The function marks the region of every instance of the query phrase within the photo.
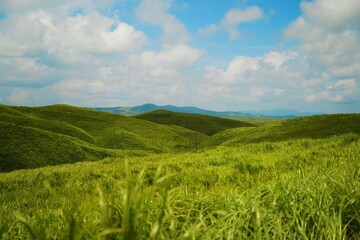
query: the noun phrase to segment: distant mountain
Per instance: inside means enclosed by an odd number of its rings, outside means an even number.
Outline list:
[[[148,104],[130,107],[97,107],[92,109],[100,111],[129,115],[136,115],[149,112],[156,110],[165,110],[180,113],[199,114],[212,116],[219,117],[242,117],[246,118],[257,117],[263,117],[259,115],[250,114],[239,112],[232,111],[220,112],[209,110],[199,108],[190,106],[183,107],[179,107],[171,105],[164,105],[160,106],[153,104],[148,103]]]
[[[135,115],[150,112],[156,110],[166,110],[174,112],[182,113],[199,114],[212,116],[219,117],[231,117],[254,118],[260,118],[264,117],[277,118],[288,118],[302,116],[307,116],[320,114],[322,113],[299,112],[294,110],[286,109],[280,109],[257,111],[246,111],[242,112],[234,111],[225,111],[221,112],[203,109],[195,107],[190,106],[184,107],[179,107],[171,105],[166,105],[160,106],[153,104],[148,103],[148,104],[130,107],[101,107],[93,108],[91,109],[102,111],[121,114],[128,115]]]
[[[254,111],[244,111],[244,113],[258,115],[270,116],[285,117],[294,117],[305,116],[320,115],[325,113],[317,112],[301,112],[291,109],[283,109],[279,108],[277,109],[268,110]]]

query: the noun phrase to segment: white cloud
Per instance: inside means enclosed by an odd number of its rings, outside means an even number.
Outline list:
[[[288,26],[285,30],[284,34],[287,39],[292,39],[299,40],[298,50],[308,56],[309,65],[314,66],[308,70],[309,76],[300,84],[304,91],[305,100],[311,102],[321,102],[344,103],[359,101],[360,92],[358,87],[360,79],[360,67],[359,63],[360,59],[360,1],[354,0],[345,0],[341,1],[333,0],[316,0],[312,1],[303,1],[300,6],[302,11],[302,15]]]
[[[227,12],[224,18],[221,22],[220,25],[224,27],[225,28],[232,28],[244,22],[248,22],[257,20],[263,17],[263,14],[262,9],[257,6],[250,6],[250,7],[243,9],[238,8],[232,9],[231,10]]]
[[[44,49],[44,35],[47,29],[46,22],[51,21],[52,15],[41,11],[38,12],[31,12],[16,18],[12,18],[3,20],[0,20],[0,56],[9,56],[11,57],[18,56],[16,57],[23,56],[27,53],[35,52]]]
[[[112,54],[135,51],[141,47],[146,43],[146,36],[141,32],[136,30],[131,26],[125,23],[114,20],[103,16],[96,12],[92,12],[84,16],[80,15],[72,17],[69,17],[52,28],[46,33],[45,39],[45,43],[48,47],[49,51],[53,51],[57,52],[66,51],[73,53],[82,52],[96,54]]]
[[[301,8],[306,18],[310,21],[316,22],[329,29],[342,30],[344,27],[359,26],[360,22],[360,1],[356,0],[344,0],[340,1],[336,0],[316,0],[311,2],[305,1],[301,2]]]
[[[299,53],[292,51],[286,51],[280,52],[274,51],[270,51],[270,52],[264,55],[264,57],[263,61],[271,65],[276,69],[280,69],[286,62],[287,61],[299,58],[300,57]]]
[[[69,16],[65,17],[59,16],[52,12],[36,11],[31,11],[24,15],[15,18],[0,20],[0,56],[22,56],[39,51],[44,51],[52,54],[67,55],[72,55],[81,53],[90,54],[101,54],[105,55],[123,53],[136,51],[142,48],[147,42],[146,36],[142,32],[137,30],[132,26],[123,22],[103,16],[96,12],[91,12],[86,15]]]
[[[257,57],[248,57],[240,55],[233,58],[225,68],[220,68],[213,66],[205,68],[203,74],[203,82],[199,87],[198,91],[204,99],[214,96],[221,101],[236,101],[240,104],[256,103],[261,105],[268,104],[281,103],[285,97],[288,102],[285,103],[300,101],[303,97],[301,93],[299,95],[299,84],[306,79],[306,73],[302,70],[307,68],[306,58],[298,53],[293,51],[283,51],[279,52],[273,51]]]
[[[353,102],[355,97],[357,97],[353,95],[359,90],[359,88],[355,80],[356,79],[343,79],[345,80],[340,80],[330,84],[326,84],[324,89],[321,91],[313,93],[307,93],[305,97],[305,100],[311,102],[323,101],[337,103],[344,103]]]
[[[139,52],[147,40],[145,35],[130,25],[115,19],[103,16],[96,12],[90,12],[85,15],[67,16],[59,15],[54,12],[38,10],[28,12],[18,16],[0,20],[0,85],[13,88],[18,87],[40,88],[54,84],[64,79],[76,79],[80,77],[88,80],[93,68],[106,66],[108,59],[102,59],[95,55],[102,55],[120,59],[135,52]],[[88,88],[90,93],[104,88],[94,78],[92,85]]]
[[[261,87],[252,87],[252,88],[249,94],[250,98],[255,99],[253,98],[257,99],[263,97],[269,90],[267,88]]]
[[[301,51],[310,54],[323,65],[330,65],[345,66],[357,61],[360,55],[360,39],[359,35],[360,17],[360,2],[356,0],[345,0],[341,1],[333,0],[316,0],[312,2],[302,2],[301,7],[303,14],[285,30],[285,37],[289,39],[296,39],[300,40],[300,46]]]
[[[273,51],[257,57],[235,56],[225,69],[218,68],[214,66],[205,68],[203,74],[204,83],[200,85],[201,93],[205,99],[215,95],[218,99],[227,100],[235,99],[240,102],[244,103],[257,102],[258,104],[269,103],[282,102],[282,99],[286,99],[286,104],[301,102],[305,101],[311,103],[326,102],[340,104],[353,102],[359,100],[360,96],[357,81],[355,78],[341,79],[334,78],[332,74],[326,72],[316,71],[316,66],[311,66],[312,60],[302,55],[298,52],[290,51],[283,51],[279,52]]]
[[[242,23],[255,21],[259,19],[263,18],[263,13],[262,9],[257,6],[251,6],[244,9],[236,8],[229,10],[219,24],[212,24],[198,30],[198,34],[202,36],[207,36],[219,30],[227,32],[231,40],[235,40],[241,37],[238,27]]]
[[[256,58],[241,56],[237,56],[232,60],[224,73],[223,80],[224,83],[233,83],[240,82],[253,81],[251,72],[253,72],[259,69],[259,64],[260,58]]]
[[[13,41],[7,36],[4,36],[4,35],[0,33],[0,56],[13,57],[21,56],[25,54],[28,50],[28,46],[24,43],[24,44]]]
[[[285,89],[284,88],[280,88],[278,87],[274,89],[274,93],[276,96],[280,96],[284,93]]]
[[[108,90],[106,85],[103,81],[99,80],[92,80],[76,79],[72,79],[70,80],[65,80],[54,86],[56,89],[64,95],[74,93],[75,97],[77,93],[80,93],[89,95],[91,94],[92,96],[104,93]]]
[[[58,72],[54,69],[50,67],[38,62],[38,59],[28,58],[0,58],[0,72],[1,76],[0,81],[0,85],[7,86],[20,86],[37,87],[51,84],[58,78],[60,77]],[[57,75],[57,77],[53,77]]]
[[[130,60],[136,65],[146,69],[150,69],[160,67],[174,67],[179,69],[192,66],[195,62],[200,56],[202,52],[201,50],[193,48],[187,45],[175,45],[177,46],[163,48],[163,50],[158,52],[152,51],[147,51],[140,54],[141,55],[133,56]]]
[[[146,48],[147,38],[143,32],[120,20],[122,16],[119,11],[110,13],[107,9],[98,10],[94,7],[106,8],[113,0],[86,0],[42,1],[0,0],[0,12],[6,8],[5,19],[0,20],[0,94],[3,102],[17,104],[49,104],[59,102],[85,106],[113,105],[133,105],[148,102],[153,102],[161,104],[198,105],[210,108],[246,109],[255,108],[291,107],[311,110],[315,106],[327,107],[331,112],[337,105],[340,112],[347,107],[354,109],[360,101],[359,77],[360,73],[360,31],[358,1],[344,0],[340,2],[333,0],[322,0],[304,1],[301,5],[302,15],[285,30],[286,39],[299,41],[299,46],[294,50],[271,51],[255,57],[239,55],[227,61],[224,66],[206,66],[206,59],[202,62],[203,51],[189,45],[190,35],[184,24],[169,11],[171,7],[177,7],[173,0],[141,0],[137,10],[137,18],[144,23],[161,27],[164,33],[158,50]],[[224,15],[223,19],[198,31],[202,35],[209,35],[221,31],[229,35],[230,40],[241,37],[241,24],[258,20],[264,17],[263,10],[256,6],[243,9],[232,9]],[[332,6],[340,10],[333,10]]]
[[[10,100],[12,103],[19,104],[26,104],[30,95],[29,95],[28,91],[24,90],[20,90],[19,89],[15,90],[11,93]]]
[[[337,76],[343,77],[356,76],[360,76],[360,62],[353,62],[355,63],[344,66],[333,66],[330,70],[331,73]]]
[[[300,83],[300,88],[305,89],[317,89],[325,84],[326,82],[331,81],[331,76],[327,73],[323,73],[319,76],[316,76],[306,79]]]
[[[128,60],[127,66],[134,71],[138,75],[140,75],[143,80],[155,83],[156,82],[166,82],[178,79],[180,76],[180,79],[184,71],[192,71],[190,69],[199,58],[203,52],[201,50],[193,48],[187,45],[175,45],[177,46],[163,48],[163,50],[158,52],[152,51],[147,51],[140,54],[131,56]]]
[[[179,45],[171,47],[166,47],[159,51],[147,51],[129,56],[119,63],[113,62],[92,67],[92,64],[86,67],[87,72],[78,71],[66,80],[60,82],[52,87],[52,91],[57,94],[60,98],[81,101],[85,106],[96,105],[104,105],[109,104],[113,105],[116,100],[123,102],[127,99],[132,99],[132,104],[137,101],[135,104],[158,101],[163,102],[168,102],[181,101],[189,97],[189,81],[191,81],[192,68],[201,55],[203,51],[186,45]]]
[[[26,0],[2,0],[0,3],[0,10],[7,11],[5,12],[20,11],[24,11],[41,7],[48,6],[54,3],[52,2],[54,1],[42,0],[34,0],[30,1]]]
[[[264,84],[267,82],[271,83],[276,81],[279,82],[290,81],[293,79],[298,79],[302,77],[303,70],[307,68],[305,57],[296,52],[290,51],[284,51],[280,52],[272,51],[260,57],[248,57],[240,55],[233,58],[225,70],[219,69],[212,67],[205,69],[204,77],[208,79],[212,77],[223,84],[234,85],[241,83],[259,83]]]
[[[211,25],[205,26],[205,27],[198,30],[197,32],[200,36],[207,37],[214,33],[218,30],[219,30],[219,26],[215,24],[209,24]]]
[[[182,23],[173,15],[167,12],[171,5],[170,1],[166,0],[141,0],[141,1],[136,11],[137,16],[142,22],[162,27],[164,35],[163,36],[163,43],[166,45],[172,45],[183,44],[189,41],[191,37],[183,23]]]
[[[70,12],[74,10],[83,10],[86,12],[91,11],[98,8],[104,8],[108,6],[114,2],[114,0],[75,0],[77,1],[71,0],[30,0],[1,0],[0,5],[0,11],[4,11],[8,15],[12,15],[23,14],[29,11],[42,9],[55,10],[59,13],[60,12]]]

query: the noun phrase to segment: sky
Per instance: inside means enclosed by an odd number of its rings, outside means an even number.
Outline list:
[[[62,103],[85,107],[114,106],[131,106],[149,103],[162,105],[193,106],[214,110],[257,110],[282,108],[316,112],[335,113],[360,112],[360,0],[147,0],[0,0],[0,104],[35,106]]]

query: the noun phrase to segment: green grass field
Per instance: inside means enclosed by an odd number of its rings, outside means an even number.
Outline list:
[[[0,131],[7,140],[0,140],[1,166],[5,163],[11,168],[13,162],[5,160],[15,155],[27,160],[25,154],[29,155],[28,163],[39,161],[49,166],[0,173],[0,239],[234,239],[360,239],[360,114],[326,115],[285,120],[256,127],[244,127],[225,130],[210,137],[203,134],[180,127],[160,125],[146,121],[62,105],[38,108],[24,108],[0,106]],[[106,135],[126,127],[127,132],[137,136],[135,148],[123,149],[106,140]],[[177,149],[172,147],[183,140],[171,137],[173,133],[189,141],[188,148]],[[163,144],[167,151],[160,151],[152,140],[160,139],[164,136],[171,141]],[[196,151],[193,136],[198,136],[199,145]],[[16,164],[16,169],[27,168]],[[147,148],[140,149],[145,141]],[[62,156],[69,161],[60,161]]]

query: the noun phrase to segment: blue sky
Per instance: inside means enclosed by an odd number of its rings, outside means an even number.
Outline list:
[[[26,105],[33,106],[65,103],[80,106],[131,106],[150,102],[157,104],[191,105],[214,110],[252,110],[290,108],[302,111],[317,111],[331,113],[360,112],[360,0],[308,0],[304,1],[274,0],[195,0],[39,0],[1,0],[0,5],[0,103],[14,105]]]

